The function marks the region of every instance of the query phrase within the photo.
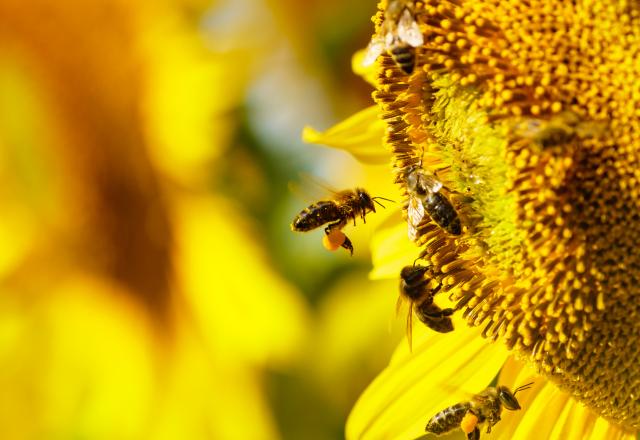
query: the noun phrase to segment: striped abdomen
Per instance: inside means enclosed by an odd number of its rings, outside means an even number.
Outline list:
[[[442,434],[459,427],[460,423],[471,406],[470,402],[466,402],[462,403],[459,403],[443,410],[431,418],[427,424],[425,430],[435,434]]]
[[[409,45],[399,45],[389,50],[390,54],[392,58],[405,74],[409,75],[413,72],[415,65],[415,49]]]
[[[450,234],[455,235],[460,235],[462,231],[461,223],[456,210],[446,196],[445,196],[439,192],[433,192],[428,194],[424,201],[424,207],[433,221]]]
[[[334,201],[327,200],[315,203],[306,208],[297,215],[294,219],[291,226],[292,230],[304,232],[317,228],[327,223],[341,219],[342,215],[340,208]]]

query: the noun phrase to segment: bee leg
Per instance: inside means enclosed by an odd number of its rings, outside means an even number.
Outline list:
[[[493,417],[490,419],[489,420],[487,426],[487,433],[490,433],[491,431],[492,426],[499,422],[501,420],[500,416],[496,416],[498,417]]]
[[[344,241],[341,245],[341,247],[342,247],[349,251],[351,256],[353,255],[353,248],[352,244],[350,240],[346,235]]]
[[[339,220],[337,221],[329,224],[324,230],[326,235],[329,235],[332,230],[335,229],[341,229],[345,226],[346,222],[345,220]]]
[[[479,440],[480,438],[480,432],[478,428],[476,427],[473,431],[467,434],[467,440]]]
[[[432,303],[429,307],[425,307],[422,311],[425,316],[431,319],[437,320],[452,316],[455,310],[450,308],[445,309],[441,309],[437,306]]]

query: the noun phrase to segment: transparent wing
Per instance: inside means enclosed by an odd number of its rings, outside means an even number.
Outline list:
[[[418,226],[425,216],[425,212],[424,207],[421,201],[418,197],[412,196],[409,200],[407,211],[408,221],[408,236],[411,241],[415,241],[418,237]]]
[[[409,347],[409,351],[412,352],[412,331],[413,309],[413,303],[411,302],[409,306],[409,307],[406,326],[406,334],[407,340]]]
[[[419,173],[419,177],[418,184],[422,189],[426,191],[435,193],[439,191],[443,186],[442,182],[439,181],[434,174],[425,170],[421,170]]]
[[[298,172],[299,177],[297,181],[289,181],[287,185],[290,193],[292,193],[295,198],[308,204],[315,203],[322,200],[335,200],[339,197],[341,192],[330,185],[317,176],[314,176],[304,172]]]
[[[396,302],[396,315],[399,315],[403,307],[405,302],[407,302],[408,306],[407,316],[406,321],[406,327],[405,329],[407,341],[409,347],[409,351],[412,351],[412,329],[413,311],[414,305],[412,301],[408,301],[402,296],[404,295],[399,295]]]
[[[300,180],[307,186],[313,188],[314,186],[316,190],[320,189],[326,193],[336,195],[342,192],[337,189],[323,179],[321,177],[304,172],[299,172]]]
[[[366,67],[372,65],[385,49],[385,44],[384,39],[378,36],[374,36],[371,40],[366,49],[364,57],[362,61],[362,65]]]
[[[397,34],[400,40],[408,44],[413,47],[418,47],[424,44],[424,39],[418,24],[411,13],[408,8],[405,8],[398,23],[397,30]]]

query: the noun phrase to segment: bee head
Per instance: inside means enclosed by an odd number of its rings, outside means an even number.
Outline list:
[[[512,392],[508,388],[504,386],[498,386],[498,396],[502,404],[509,410],[517,410],[521,409],[519,403]]]
[[[532,386],[533,382],[526,384],[521,386],[515,389],[513,393],[505,386],[498,386],[498,396],[500,400],[505,407],[510,410],[517,410],[521,409],[520,405],[518,401],[514,395],[520,391],[528,389]]]
[[[405,266],[401,271],[400,275],[403,281],[404,280],[409,284],[413,284],[414,281],[423,277],[425,273],[428,269],[428,267],[418,265],[416,266]]]
[[[376,212],[373,198],[362,188],[357,188],[357,194],[360,205],[366,213],[367,212],[371,211],[375,213]]]
[[[419,179],[417,171],[420,167],[416,165],[412,165],[405,170],[405,175],[407,186],[411,191],[416,191],[418,188],[418,181]]]
[[[383,209],[385,206],[377,200],[379,199],[394,203],[392,202],[394,201],[383,197],[371,197],[365,190],[361,188],[357,188],[356,192],[360,203],[363,209],[367,212],[371,211],[375,213],[376,212],[374,202],[381,206]]]

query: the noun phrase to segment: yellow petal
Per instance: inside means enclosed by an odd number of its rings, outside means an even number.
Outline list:
[[[501,344],[490,344],[479,336],[478,330],[469,328],[456,319],[456,331],[446,334],[437,334],[421,325],[414,325],[414,351],[410,354],[406,341],[402,342],[393,357],[391,363],[365,391],[356,404],[347,422],[346,435],[348,439],[415,438],[425,434],[425,426],[430,417],[446,407],[469,398],[471,394],[479,392],[489,384],[505,361],[509,353]]]
[[[601,440],[599,439],[608,440],[631,439],[636,439],[636,434],[623,431],[622,429],[601,417],[597,417],[593,426],[593,430],[590,437],[583,437],[592,440]]]
[[[302,137],[305,142],[326,145],[331,147],[345,150],[362,162],[376,164],[388,163],[390,159],[390,154],[383,145],[383,139],[385,132],[385,126],[378,116],[380,111],[377,106],[372,106],[355,114],[324,132],[319,132],[308,126],[304,128]]]
[[[520,394],[518,397],[523,409],[521,410],[522,418],[516,426],[514,434],[503,438],[517,439],[548,438],[562,410],[570,398],[565,393],[561,393],[559,389],[553,384],[546,382],[536,394],[534,399],[520,399]],[[524,394],[532,390],[532,389],[521,392]],[[502,418],[506,418],[505,413]]]
[[[583,405],[576,403],[573,409],[573,415],[568,418],[568,423],[563,430],[566,436],[560,438],[573,439],[585,439],[590,437],[595,422],[595,418],[591,412]]]
[[[564,407],[562,412],[556,421],[554,428],[550,435],[550,440],[558,440],[570,438],[569,435],[572,425],[576,420],[581,418],[576,407],[581,405],[571,398]]]
[[[357,74],[367,81],[368,83],[377,88],[379,84],[377,78],[377,67],[375,63],[368,66],[363,65],[364,56],[365,58],[366,49],[361,49],[354,53],[352,60],[352,70]]]
[[[389,216],[378,228],[371,242],[373,269],[369,276],[372,279],[398,278],[401,269],[406,265],[412,264],[419,254],[420,250],[414,243],[410,241],[407,235],[407,227],[406,222],[401,218],[401,213],[398,209],[394,214]]]

